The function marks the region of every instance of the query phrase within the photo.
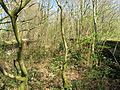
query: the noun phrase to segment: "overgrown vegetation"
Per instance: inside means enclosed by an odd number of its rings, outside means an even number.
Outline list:
[[[120,54],[120,44],[119,40],[120,36],[119,34],[120,14],[119,0],[58,0],[0,0],[0,62],[0,84],[1,90],[63,90],[119,90],[120,86],[120,60],[119,62]]]

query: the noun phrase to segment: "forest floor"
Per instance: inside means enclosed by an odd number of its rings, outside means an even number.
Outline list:
[[[50,67],[50,65],[51,59],[46,59],[48,60],[44,60],[39,63],[35,64],[34,67],[37,68],[38,72],[42,74],[41,79],[39,79],[43,82],[44,86],[44,89],[47,90],[52,90],[50,88],[54,87],[59,88],[60,88],[62,82],[61,79],[61,75],[59,74],[61,74],[59,70],[55,75],[54,72],[51,72]],[[68,69],[66,72],[66,74],[68,81],[76,80],[80,80],[78,79],[82,78],[81,75],[80,70],[74,69]]]

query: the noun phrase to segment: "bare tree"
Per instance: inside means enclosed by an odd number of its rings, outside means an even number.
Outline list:
[[[68,89],[67,88],[67,79],[65,73],[67,66],[67,62],[68,52],[68,48],[67,43],[65,37],[65,33],[63,32],[65,32],[63,28],[63,9],[59,1],[57,0],[56,1],[56,2],[60,10],[60,25],[61,35],[64,47],[64,59],[62,67],[62,78],[63,86],[64,90]]]

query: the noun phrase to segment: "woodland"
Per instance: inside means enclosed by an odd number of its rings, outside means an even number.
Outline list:
[[[120,90],[120,0],[0,0],[0,90]]]

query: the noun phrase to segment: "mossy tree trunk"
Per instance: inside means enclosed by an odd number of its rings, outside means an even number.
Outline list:
[[[63,18],[62,20],[63,16],[63,9],[59,2],[57,1],[59,0],[56,0],[56,2],[60,10],[60,27],[62,40],[64,47],[64,58],[62,68],[62,81],[64,90],[67,90],[68,84],[68,82],[65,74],[67,67],[67,63],[68,49],[67,42],[65,38],[65,35],[63,27]]]
[[[0,4],[4,10],[10,18],[11,19],[12,27],[14,33],[18,46],[17,56],[15,62],[14,60],[14,65],[17,71],[17,75],[13,75],[8,73],[7,72],[4,68],[0,68],[2,72],[4,75],[9,77],[20,81],[21,82],[19,88],[18,86],[18,90],[27,90],[27,86],[28,76],[27,70],[24,64],[24,60],[22,58],[23,45],[22,41],[22,37],[20,35],[19,29],[17,27],[17,20],[19,12],[32,0],[22,0],[18,3],[21,3],[12,10],[9,10],[6,5],[4,1],[2,0],[0,0]],[[17,64],[19,65],[16,65]]]

